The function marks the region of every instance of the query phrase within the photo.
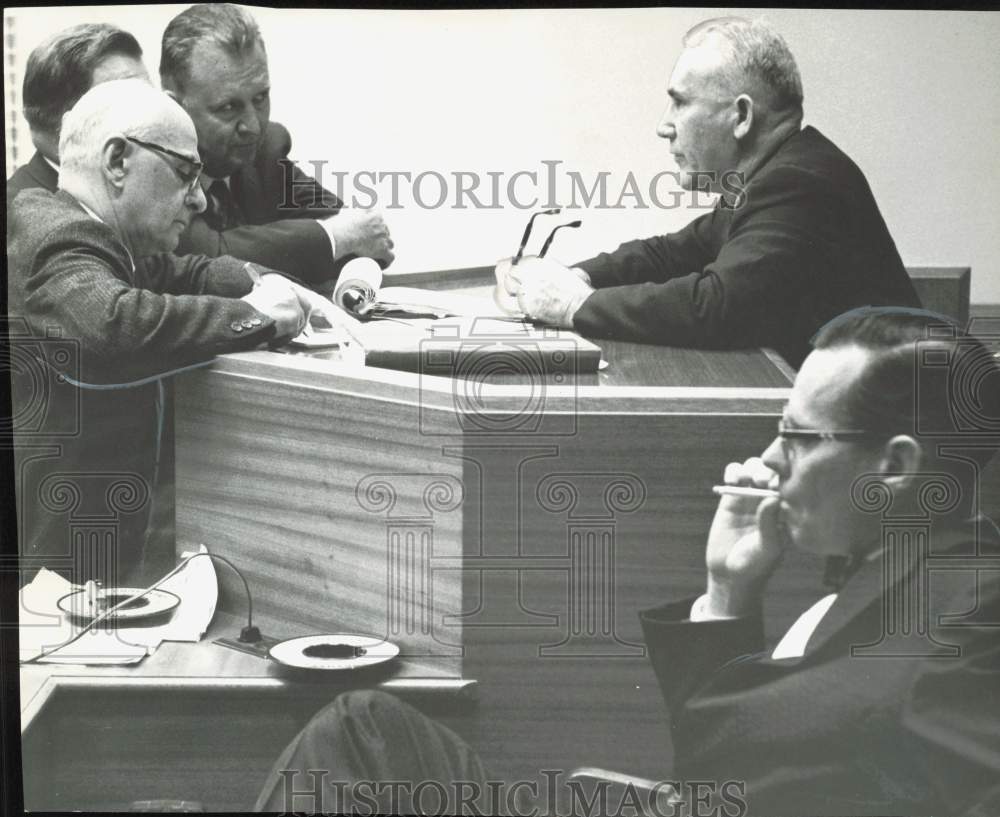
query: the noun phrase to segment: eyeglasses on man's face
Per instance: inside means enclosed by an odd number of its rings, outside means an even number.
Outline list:
[[[203,167],[203,163],[190,157],[160,145],[126,135],[127,140],[160,156],[174,171],[187,187],[186,195],[194,194],[198,185]],[[185,166],[181,167],[165,158],[169,156],[183,161]]]
[[[778,420],[777,434],[786,460],[793,460],[797,452],[795,441],[803,442],[836,441],[857,441],[885,436],[880,432],[856,429],[807,429],[788,426],[784,418]]]

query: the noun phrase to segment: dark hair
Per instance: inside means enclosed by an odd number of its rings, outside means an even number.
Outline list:
[[[166,88],[181,90],[190,77],[190,59],[195,46],[201,42],[212,42],[234,55],[244,53],[259,44],[263,50],[264,45],[258,25],[250,13],[240,7],[228,4],[206,3],[191,6],[171,20],[163,33],[159,71],[162,85]]]
[[[33,130],[59,133],[62,116],[91,88],[94,69],[101,60],[110,54],[120,54],[137,59],[142,59],[142,49],[133,35],[115,26],[103,23],[78,25],[55,34],[36,47],[29,56],[25,72],[22,95],[25,119]]]
[[[860,370],[848,393],[842,420],[852,427],[889,433],[910,434],[921,440],[947,439],[973,443],[1000,434],[1000,363],[981,341],[966,334],[959,326],[946,317],[928,311],[898,307],[866,307],[847,312],[822,327],[812,341],[815,349],[830,349],[857,345],[871,354],[868,363]],[[988,460],[992,452],[985,446],[980,462]]]

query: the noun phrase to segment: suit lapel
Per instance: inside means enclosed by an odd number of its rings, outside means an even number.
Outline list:
[[[854,623],[855,632],[850,633],[851,647],[858,647],[876,643],[884,637],[887,612],[885,608],[893,598],[902,599],[905,592],[901,587],[905,582],[921,581],[926,592],[927,576],[917,577],[917,571],[926,571],[926,565],[921,558],[912,559],[904,565],[886,558],[885,551],[864,562],[838,593],[837,600],[820,622],[807,643],[806,655],[820,649]],[[980,517],[959,526],[954,526],[931,532],[930,553],[934,557],[954,550],[964,543],[979,541],[984,549],[997,541],[997,528],[987,517]],[[878,614],[859,618],[874,603],[882,607]]]
[[[855,620],[872,605],[878,603],[883,594],[884,584],[883,559],[879,556],[863,563],[839,591],[836,600],[826,615],[822,618],[806,644],[806,655],[820,649]],[[880,615],[876,620],[881,623]]]

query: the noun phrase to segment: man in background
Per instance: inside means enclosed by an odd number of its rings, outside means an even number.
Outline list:
[[[683,189],[719,193],[717,206],[677,233],[629,242],[569,269],[549,259],[529,257],[507,272],[507,287],[529,316],[594,337],[703,348],[770,346],[797,367],[808,352],[808,341],[821,325],[850,308],[867,305],[919,306],[919,302],[864,175],[852,161],[813,126],[802,127],[802,85],[796,63],[784,40],[765,23],[724,17],[703,22],[688,32],[668,85],[669,104],[656,132],[669,142]]]
[[[35,48],[29,56],[26,66],[22,93],[23,111],[36,152],[28,163],[18,168],[7,182],[7,206],[21,190],[39,187],[54,193],[58,187],[60,126],[63,115],[74,106],[81,96],[94,85],[114,79],[138,78],[148,80],[148,74],[142,60],[142,50],[133,35],[115,26],[103,23],[78,25],[56,33]]]
[[[173,100],[141,79],[102,82],[87,92],[64,118],[59,145],[60,191],[26,190],[17,197],[8,213],[8,245],[12,389],[19,533],[22,576],[42,565],[69,573],[74,582],[96,577],[113,587],[141,564],[151,498],[155,489],[162,438],[163,378],[223,353],[248,350],[262,343],[287,339],[300,332],[312,314],[334,309],[325,299],[277,274],[229,257],[177,256],[172,253],[191,219],[205,208],[193,122]],[[78,537],[69,522],[74,518],[113,519],[113,533]]]
[[[266,48],[255,20],[246,10],[230,4],[195,4],[175,17],[163,32],[160,68],[161,84],[190,115],[197,129],[208,206],[205,213],[197,215],[181,239],[178,253],[227,254],[266,265],[315,285],[336,276],[344,262],[353,257],[372,257],[386,267],[394,259],[392,239],[378,210],[347,209],[337,198],[287,160],[292,141],[285,127],[270,120],[270,86]]]

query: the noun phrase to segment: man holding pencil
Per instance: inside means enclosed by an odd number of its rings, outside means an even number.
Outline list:
[[[990,520],[976,516],[979,467],[1000,447],[1000,368],[986,349],[937,316],[914,310],[864,309],[845,314],[824,327],[798,374],[774,441],[761,456],[727,466],[706,548],[706,592],[640,614],[649,654],[668,708],[675,767],[664,772],[686,792],[700,780],[724,802],[695,802],[662,814],[735,814],[725,797],[739,791],[746,816],[805,815],[943,814],[981,817],[1000,813],[1000,698],[1000,558],[1000,535]],[[438,781],[447,791],[458,781],[483,794],[488,776],[472,749],[451,731],[383,692],[352,692],[341,696],[313,719],[285,750],[269,776],[256,807],[270,812],[293,809],[292,793],[308,791],[316,769],[329,770],[343,797],[329,810],[350,812],[352,784],[361,781]],[[789,547],[826,559],[825,592],[775,645],[765,649],[763,614],[769,580]],[[469,811],[452,801],[441,812]]]

